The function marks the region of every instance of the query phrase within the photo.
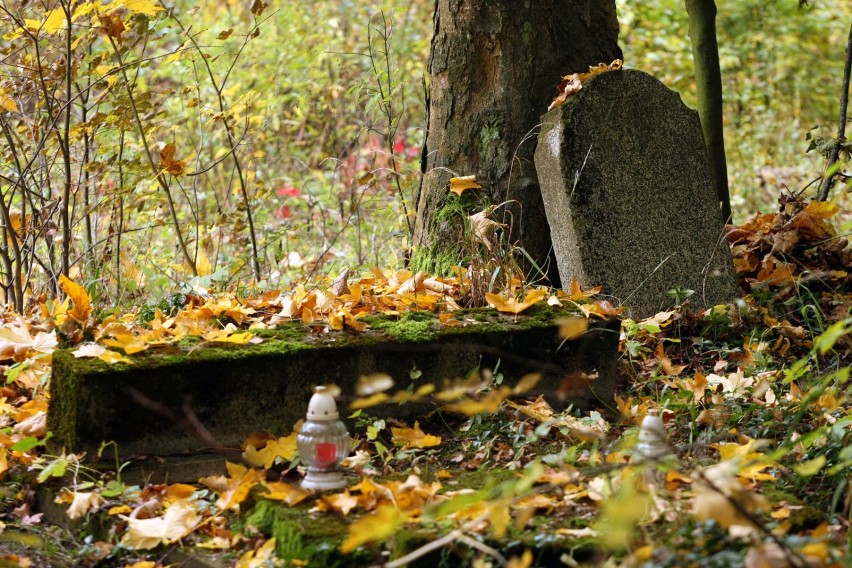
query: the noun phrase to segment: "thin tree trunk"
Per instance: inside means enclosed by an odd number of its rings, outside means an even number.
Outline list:
[[[419,269],[444,271],[465,259],[458,258],[462,227],[458,215],[447,214],[449,208],[469,214],[482,209],[482,198],[493,204],[514,202],[498,212],[499,220],[510,225],[509,242],[516,242],[540,267],[547,267],[552,243],[533,162],[538,126],[564,74],[587,71],[589,66],[623,57],[617,43],[618,27],[614,0],[436,0],[433,37],[429,66],[430,85],[426,138],[422,164],[423,176],[417,202],[412,264]],[[474,174],[483,188],[474,195],[457,198],[447,191],[450,177]],[[555,264],[548,263],[552,283],[558,283]]]
[[[723,126],[723,95],[715,25],[716,7],[714,0],[685,0],[689,21],[689,32],[693,55],[698,101],[698,110],[703,131],[711,173],[725,223],[731,223],[731,212],[727,173]]]

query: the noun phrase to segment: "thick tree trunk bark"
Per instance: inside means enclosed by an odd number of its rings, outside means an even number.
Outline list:
[[[509,242],[517,243],[557,283],[555,263],[549,262],[551,245],[550,234],[542,202],[533,160],[539,121],[556,92],[556,86],[565,74],[588,71],[588,67],[623,57],[617,43],[618,25],[614,0],[436,0],[433,39],[429,64],[430,84],[427,139],[424,145],[423,176],[417,202],[412,264],[419,269],[447,271],[452,265],[465,262],[461,247],[464,215],[454,215],[447,210],[469,214],[483,209],[483,204],[513,203],[496,211],[497,220],[509,224]],[[483,189],[469,191],[459,198],[447,191],[450,177],[475,175]]]

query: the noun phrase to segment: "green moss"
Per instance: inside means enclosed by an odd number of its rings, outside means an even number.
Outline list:
[[[309,566],[322,566],[326,567],[360,565],[368,551],[356,551],[349,555],[341,555],[339,548],[348,531],[347,526],[342,518],[325,514],[313,515],[308,512],[309,506],[303,505],[292,507],[268,500],[260,500],[245,516],[240,523],[243,527],[251,525],[267,536],[276,537],[276,556],[288,562],[296,561],[307,562]]]
[[[427,342],[435,339],[437,335],[436,325],[438,321],[436,316],[430,312],[418,311],[405,313],[399,321],[379,321],[374,324],[374,329],[382,331],[388,337],[402,343],[416,343]]]

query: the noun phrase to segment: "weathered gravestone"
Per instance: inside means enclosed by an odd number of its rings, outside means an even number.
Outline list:
[[[665,292],[678,287],[695,291],[689,302],[694,307],[707,307],[734,299],[739,295],[731,255],[723,235],[723,221],[711,179],[698,114],[683,103],[679,95],[648,74],[633,70],[607,72],[588,80],[581,91],[571,96],[563,105],[544,115],[535,160],[561,280],[567,285],[573,277],[585,286],[603,285],[605,294],[610,294],[628,306],[634,318],[648,316],[674,302]]]

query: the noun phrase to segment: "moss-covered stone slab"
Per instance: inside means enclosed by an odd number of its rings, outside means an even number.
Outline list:
[[[566,313],[539,305],[518,316],[501,315],[493,310],[472,310],[456,316],[461,325],[443,326],[433,313],[414,312],[397,319],[373,319],[369,329],[361,333],[336,332],[294,323],[258,333],[264,341],[257,345],[191,344],[149,351],[133,356],[134,363],[109,365],[97,360],[75,358],[70,351],[60,350],[55,353],[48,420],[55,447],[95,455],[103,442],[116,442],[119,457],[187,455],[218,447],[236,450],[248,434],[257,431],[288,433],[295,422],[304,417],[313,385],[334,383],[341,388],[341,414],[348,415],[348,404],[354,397],[355,383],[361,375],[383,371],[395,379],[395,390],[432,382],[440,389],[443,380],[463,376],[475,368],[497,368],[509,386],[526,373],[540,371],[544,376],[536,389],[555,403],[560,389],[577,406],[588,406],[597,399],[612,401],[618,338],[618,321],[594,323],[582,337],[562,344],[555,321]],[[371,415],[403,417],[437,408],[437,402],[412,404],[387,404],[369,409]]]

